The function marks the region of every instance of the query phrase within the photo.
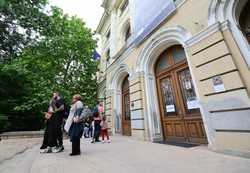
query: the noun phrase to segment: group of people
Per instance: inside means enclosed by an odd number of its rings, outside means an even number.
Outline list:
[[[42,145],[40,148],[40,153],[56,153],[64,151],[63,140],[63,129],[67,133],[72,144],[72,151],[69,156],[79,155],[81,154],[80,145],[80,139],[84,136],[85,138],[92,137],[92,143],[100,142],[99,138],[102,134],[102,142],[105,142],[105,136],[110,143],[108,132],[108,123],[106,122],[106,118],[103,114],[103,106],[100,102],[92,111],[87,107],[89,106],[84,106],[81,95],[77,94],[72,97],[72,104],[69,111],[67,111],[67,107],[60,93],[56,91],[53,94],[52,98],[49,103],[48,110],[47,112],[44,112],[46,123],[44,137]]]

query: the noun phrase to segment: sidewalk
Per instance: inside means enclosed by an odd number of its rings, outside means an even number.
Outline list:
[[[0,172],[3,173],[80,173],[78,172],[87,173],[135,173],[179,173],[183,172],[188,173],[250,173],[250,159],[243,158],[219,154],[209,151],[206,147],[202,146],[190,148],[185,148],[161,144],[157,144],[133,140],[127,137],[113,136],[111,145],[107,143],[103,144],[101,143],[91,144],[89,139],[82,142],[82,155],[73,157],[68,156],[72,147],[67,139],[64,143],[65,147],[65,152],[54,154],[39,154],[39,147],[38,145],[13,159],[5,161],[4,163],[0,164]]]
[[[40,138],[21,138],[17,139],[9,139],[5,140],[5,139],[0,141],[0,164],[5,160],[11,159],[13,157],[17,154],[19,154],[26,151],[28,149],[32,147],[37,144],[41,143],[42,139]]]

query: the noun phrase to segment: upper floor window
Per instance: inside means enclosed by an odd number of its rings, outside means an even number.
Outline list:
[[[111,31],[109,30],[106,35],[107,41],[110,37]]]
[[[129,25],[125,32],[125,41],[127,41],[131,35],[131,29],[130,25]]]
[[[124,12],[127,7],[129,3],[129,2],[130,1],[126,0],[125,1],[120,8],[121,12],[121,14]]]
[[[247,40],[250,45],[250,12],[249,14],[250,6],[250,1],[248,1],[243,10],[240,16],[239,21],[240,28]]]
[[[110,63],[111,58],[110,53],[110,49],[108,49],[106,53],[106,68]]]

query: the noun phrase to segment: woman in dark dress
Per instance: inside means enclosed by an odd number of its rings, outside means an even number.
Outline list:
[[[49,104],[48,111],[44,113],[45,115],[45,120],[46,118],[45,125],[45,130],[44,134],[43,143],[41,147],[40,148],[40,153],[49,153],[53,152],[56,148],[57,144],[56,137],[56,133],[54,129],[56,121],[55,122],[55,117],[54,113],[56,108],[55,104],[55,100],[54,96],[53,96]]]

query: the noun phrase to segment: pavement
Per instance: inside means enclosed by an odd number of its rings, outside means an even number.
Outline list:
[[[35,145],[41,143],[42,139],[40,138],[23,138],[19,139],[15,139],[1,140],[0,143],[0,166],[3,161],[11,159],[18,154],[20,154],[26,151],[26,150],[31,148]]]
[[[91,144],[89,139],[82,140],[81,147],[83,153],[79,156],[68,156],[71,150],[71,146],[68,140],[64,140],[65,151],[60,153],[40,154],[39,151],[39,145],[35,145],[31,148],[22,153],[18,154],[11,159],[6,160],[0,163],[0,173],[129,173],[180,173],[178,172],[193,173],[250,173],[250,159],[216,153],[208,150],[206,146],[201,146],[186,148],[169,145],[146,142],[135,140],[128,137],[116,136],[112,136],[112,143],[101,143]]]

